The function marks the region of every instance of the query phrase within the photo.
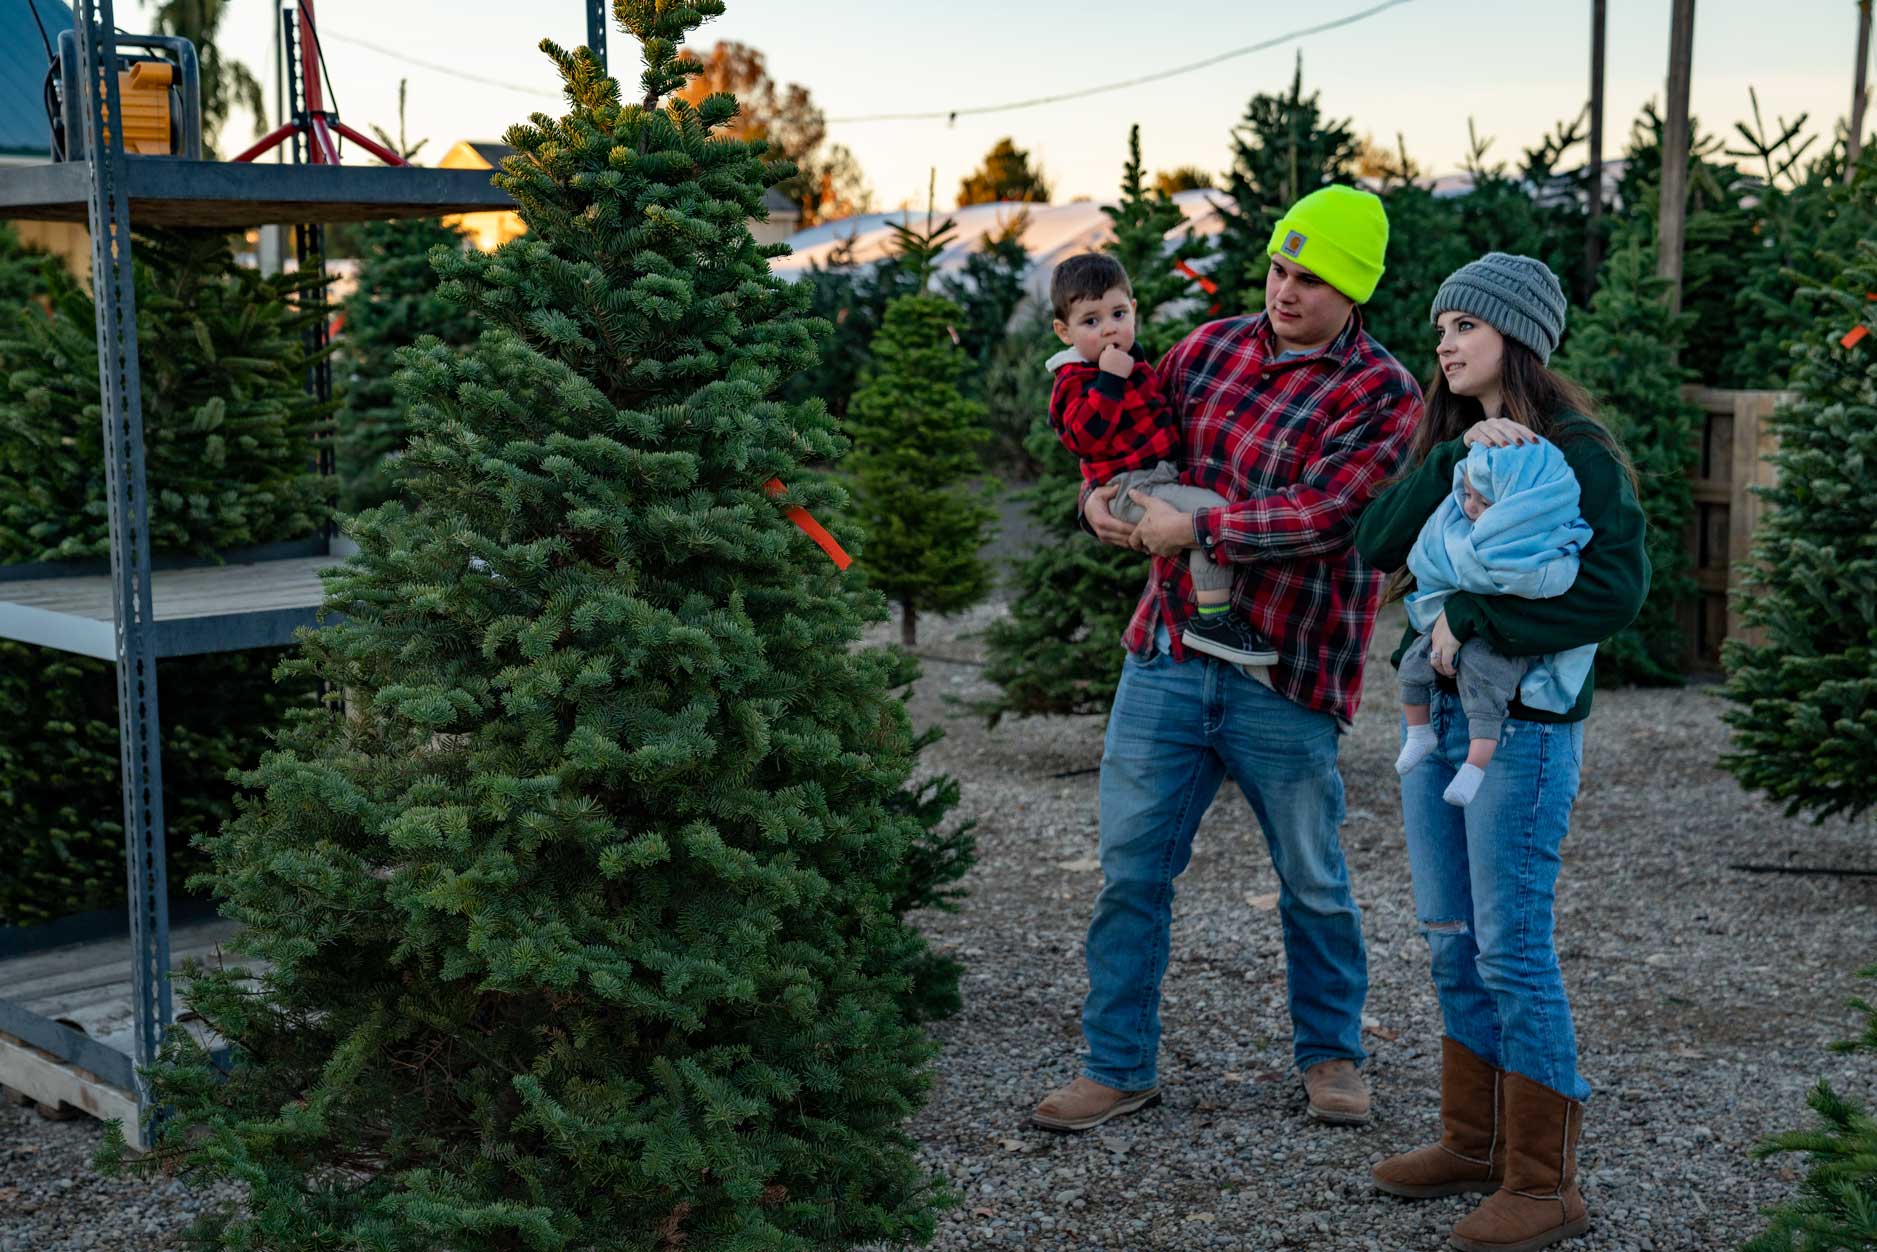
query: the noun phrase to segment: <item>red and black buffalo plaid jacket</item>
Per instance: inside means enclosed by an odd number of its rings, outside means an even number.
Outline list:
[[[1070,359],[1056,368],[1048,420],[1066,448],[1079,459],[1086,485],[1101,486],[1127,470],[1150,469],[1158,462],[1179,460],[1180,434],[1179,419],[1168,404],[1153,367],[1137,343],[1131,351],[1136,363],[1127,379],[1104,371],[1069,350],[1050,360]]]
[[[1354,718],[1383,577],[1350,547],[1363,506],[1401,467],[1422,411],[1421,390],[1412,375],[1363,330],[1359,310],[1339,337],[1319,351],[1283,360],[1264,314],[1213,321],[1199,327],[1171,350],[1158,366],[1159,381],[1181,424],[1183,482],[1210,489],[1232,503],[1194,513],[1195,538],[1212,559],[1237,566],[1233,606],[1272,641],[1281,656],[1269,673],[1275,690],[1304,707],[1329,713],[1345,724]],[[1160,623],[1166,624],[1175,660],[1186,660],[1180,632],[1195,606],[1185,560],[1155,558],[1148,582],[1122,641],[1131,652],[1145,654]]]

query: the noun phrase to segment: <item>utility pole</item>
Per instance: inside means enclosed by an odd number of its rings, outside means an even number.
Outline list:
[[[1605,43],[1607,0],[1592,0],[1588,193],[1588,211],[1583,292],[1587,298],[1594,289],[1602,257],[1601,222],[1603,211],[1603,160]]]
[[[1864,118],[1867,101],[1866,83],[1872,20],[1872,0],[1858,0],[1858,34],[1856,42],[1856,64],[1854,74],[1854,89],[1850,114],[1847,144],[1847,181],[1851,168],[1856,165],[1861,152]]]
[[[1689,100],[1691,77],[1695,0],[1672,0],[1666,112],[1661,157],[1658,256],[1658,274],[1669,281],[1668,300],[1671,316],[1681,311],[1683,258],[1690,138]]]

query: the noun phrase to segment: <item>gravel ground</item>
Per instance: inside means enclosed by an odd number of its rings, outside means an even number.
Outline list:
[[[964,815],[977,818],[981,853],[962,912],[920,919],[937,941],[967,958],[966,1010],[943,1024],[934,1099],[912,1126],[926,1161],[961,1197],[942,1222],[936,1249],[1312,1249],[1375,1252],[1439,1248],[1465,1200],[1397,1201],[1369,1190],[1368,1164],[1435,1134],[1439,1024],[1411,902],[1393,778],[1394,698],[1385,660],[1371,665],[1368,701],[1341,754],[1349,807],[1343,835],[1370,944],[1369,1069],[1379,1116],[1364,1130],[1311,1123],[1291,1073],[1276,881],[1248,806],[1229,786],[1206,817],[1181,891],[1166,995],[1162,1106],[1075,1138],[1028,1129],[1029,1107],[1077,1068],[1083,932],[1097,887],[1095,779],[1102,719],[1014,719],[989,732],[948,701],[985,695],[974,635],[1000,610],[992,606],[963,618],[922,624],[926,674],[914,696],[915,720],[950,724],[928,763],[961,779]],[[1870,867],[1877,825],[1837,822],[1814,828],[1743,794],[1713,763],[1727,739],[1713,688],[1600,693],[1558,910],[1561,950],[1593,1098],[1581,1154],[1593,1225],[1582,1252],[1676,1252],[1736,1247],[1791,1185],[1794,1161],[1753,1162],[1747,1149],[1766,1133],[1806,1123],[1804,1092],[1821,1077],[1869,1103],[1876,1095],[1870,1063],[1828,1055],[1825,1044],[1851,1033],[1855,968],[1877,958],[1877,879],[1741,873],[1734,863]],[[87,1165],[101,1135],[96,1122],[44,1123],[29,1111],[0,1106],[0,1252],[150,1252],[170,1248],[201,1200],[176,1182],[101,1180]]]
[[[1275,877],[1249,807],[1228,783],[1200,828],[1191,869],[1182,879],[1163,1011],[1162,1106],[1074,1138],[1027,1128],[1033,1102],[1077,1071],[1084,926],[1099,886],[1095,776],[1103,719],[1015,719],[990,730],[955,720],[930,763],[961,778],[964,811],[979,820],[980,859],[961,913],[921,919],[930,934],[968,959],[965,1012],[942,1025],[935,1098],[913,1126],[928,1161],[962,1196],[943,1224],[936,1248],[1435,1250],[1470,1200],[1399,1201],[1370,1190],[1369,1164],[1436,1135],[1439,1016],[1412,907],[1392,763],[1397,744],[1392,673],[1379,650],[1369,665],[1367,700],[1341,751],[1349,814],[1342,834],[1370,946],[1367,1047],[1378,1120],[1357,1131],[1311,1123],[1292,1072]],[[1714,763],[1728,739],[1714,687],[1599,693],[1560,895],[1558,939],[1593,1097],[1580,1156],[1593,1230],[1569,1246],[1591,1252],[1731,1249],[1760,1227],[1758,1212],[1789,1192],[1795,1159],[1753,1162],[1747,1149],[1767,1133],[1807,1123],[1804,1094],[1821,1077],[1868,1103],[1877,1095],[1871,1063],[1827,1054],[1826,1043],[1852,1034],[1856,968],[1877,959],[1877,879],[1758,874],[1729,869],[1737,863],[1871,867],[1877,822],[1806,824],[1744,793]],[[945,698],[987,694],[970,648],[934,629],[913,713],[921,723],[948,716]],[[950,625],[952,636],[982,628],[990,610]],[[1382,623],[1375,639],[1393,641],[1400,626]]]

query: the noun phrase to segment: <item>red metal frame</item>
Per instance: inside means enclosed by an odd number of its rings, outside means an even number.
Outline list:
[[[341,165],[335,134],[350,140],[388,165],[409,166],[408,161],[339,120],[336,114],[324,110],[321,91],[319,46],[312,25],[312,0],[299,0],[297,9],[305,110],[232,159],[236,163],[249,163],[299,133],[307,136],[310,164]]]

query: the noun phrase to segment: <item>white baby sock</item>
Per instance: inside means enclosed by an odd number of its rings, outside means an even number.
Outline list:
[[[1427,757],[1438,744],[1431,724],[1407,725],[1404,742],[1395,765],[1398,774],[1406,775]]]
[[[1460,768],[1443,794],[1443,798],[1447,803],[1460,807],[1466,807],[1474,798],[1483,779],[1484,774],[1481,768],[1470,763],[1464,763]]]

